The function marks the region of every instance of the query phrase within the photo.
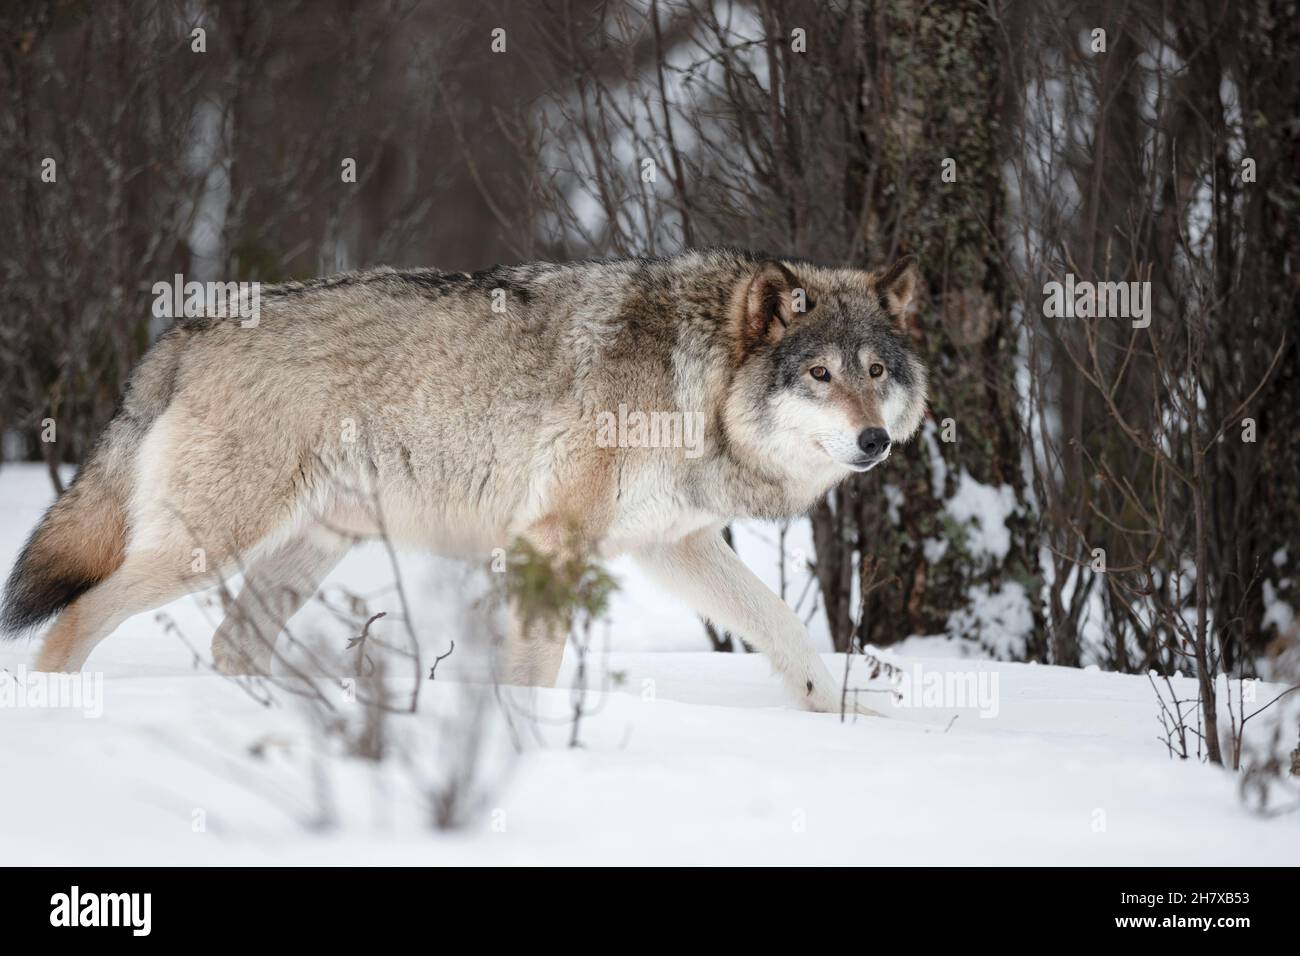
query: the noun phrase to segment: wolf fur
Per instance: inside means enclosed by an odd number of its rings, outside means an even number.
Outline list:
[[[926,375],[900,325],[916,279],[909,262],[872,274],[722,248],[666,258],[495,267],[475,274],[380,269],[264,288],[258,324],[216,319],[183,320],[161,337],[135,370],[123,403],[84,468],[35,529],[8,581],[0,625],[13,634],[59,613],[36,662],[44,670],[79,670],[96,644],[127,618],[212,583],[212,576],[244,571],[246,585],[213,638],[213,659],[223,670],[270,672],[275,636],[357,539],[377,535],[450,555],[481,559],[521,537],[546,554],[562,550],[568,528],[604,558],[631,552],[650,575],[702,615],[764,652],[797,700],[815,711],[839,710],[839,691],[795,614],[740,561],[719,533],[731,519],[796,517],[849,474],[871,467],[915,431],[925,411]],[[704,448],[621,447],[596,440],[596,420],[619,407],[700,415]],[[509,681],[553,684],[563,654],[563,635],[530,635],[513,623],[506,642]]]

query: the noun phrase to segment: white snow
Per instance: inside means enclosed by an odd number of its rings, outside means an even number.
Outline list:
[[[1010,548],[1010,531],[1005,523],[1017,510],[1014,490],[1006,484],[995,487],[978,482],[964,467],[960,474],[956,491],[944,506],[949,515],[960,525],[965,525],[967,549],[973,557],[990,556],[999,561],[1005,558]]]
[[[946,629],[946,633],[978,640],[995,658],[1023,657],[1027,638],[1033,629],[1033,611],[1024,587],[1019,582],[1005,581],[995,590],[984,584],[974,584],[970,590],[971,604],[950,614]]]
[[[927,419],[921,424],[920,437],[926,447],[931,470],[931,494],[937,500],[942,501],[946,498],[947,464],[939,448],[937,435],[938,427],[932,419]]]
[[[1263,580],[1263,602],[1265,610],[1261,626],[1265,630],[1271,627],[1276,627],[1278,631],[1284,634],[1290,634],[1295,629],[1296,614],[1294,608],[1287,602],[1281,599],[1277,593],[1278,589],[1271,580]]]
[[[0,707],[0,744],[5,771],[0,793],[0,860],[7,864],[747,864],[1293,864],[1300,856],[1300,830],[1293,816],[1264,821],[1241,807],[1233,775],[1204,765],[1170,760],[1157,738],[1156,705],[1145,677],[927,655],[925,646],[880,656],[905,669],[906,699],[878,692],[867,699],[889,719],[841,720],[795,710],[760,655],[709,653],[696,618],[644,585],[630,564],[618,564],[621,590],[609,626],[609,653],[597,653],[590,711],[581,722],[579,750],[566,748],[576,660],[570,653],[558,689],[538,693],[519,757],[501,745],[500,721],[487,760],[492,787],[461,829],[444,833],[428,825],[427,784],[460,740],[447,714],[473,685],[474,653],[459,647],[424,688],[421,715],[394,719],[394,735],[412,759],[376,765],[327,751],[302,705],[279,689],[275,706],[260,705],[234,683],[204,671],[181,642],[147,614],[127,622],[93,654],[89,667],[102,677],[102,714],[96,719],[73,707]],[[0,467],[0,572],[4,574],[51,495],[39,467]],[[404,561],[417,620],[431,650],[440,653],[454,626],[455,586],[436,586],[447,566],[428,560]],[[328,583],[374,594],[372,605],[383,609],[384,557],[374,549],[351,556]],[[774,526],[740,529],[737,544],[743,558],[775,584]],[[165,610],[204,654],[214,612],[190,597]],[[27,640],[0,645],[0,665],[16,674],[36,646]],[[854,659],[852,686],[866,684],[866,661]],[[329,624],[307,612],[295,631]],[[843,657],[823,655],[835,675],[843,673]],[[795,525],[789,547],[808,548]]]

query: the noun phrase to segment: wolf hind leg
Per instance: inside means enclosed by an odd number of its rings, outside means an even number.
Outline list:
[[[291,617],[313,597],[320,585],[352,546],[348,539],[330,532],[302,533],[259,557],[246,571],[242,588],[213,636],[212,653],[216,669],[227,674],[270,674],[277,638]]]
[[[129,617],[157,608],[211,583],[210,577],[192,572],[190,555],[158,552],[127,554],[122,565],[108,577],[79,597],[61,613],[46,636],[35,665],[37,671],[80,671],[94,647]]]

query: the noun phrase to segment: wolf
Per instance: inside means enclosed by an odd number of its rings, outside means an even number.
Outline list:
[[[256,325],[212,318],[183,318],[162,335],[134,370],[120,407],[75,479],[35,528],[7,582],[0,627],[13,635],[58,614],[35,663],[46,671],[80,670],[94,647],[125,620],[240,571],[246,583],[212,638],[213,662],[226,673],[271,673],[275,637],[356,541],[382,534],[394,543],[476,560],[521,539],[543,554],[561,554],[572,531],[600,559],[631,553],[646,573],[700,615],[765,653],[795,699],[810,711],[839,712],[840,692],[795,613],[754,575],[724,541],[722,530],[733,519],[797,517],[846,477],[873,468],[916,431],[926,409],[927,374],[903,327],[918,275],[910,258],[873,272],[731,249],[708,249],[667,257],[498,266],[474,273],[380,269],[264,288]],[[565,635],[535,632],[513,613],[502,645],[502,678],[509,683],[552,685],[561,664]],[[597,424],[620,408],[692,416],[702,434],[696,448],[600,439]]]

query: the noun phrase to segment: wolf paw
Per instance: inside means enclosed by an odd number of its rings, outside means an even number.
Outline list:
[[[884,717],[885,715],[869,707],[860,700],[860,694],[855,694],[851,689],[846,695],[838,685],[820,694],[816,688],[811,689],[805,699],[805,708],[814,712],[879,717]]]
[[[264,676],[269,673],[269,666],[263,667],[249,654],[233,642],[225,639],[215,639],[211,648],[214,667],[220,673],[227,676],[248,676],[257,675]]]
[[[825,712],[838,714],[842,713],[849,716],[860,716],[880,718],[884,718],[886,715],[854,700],[852,695],[842,704],[837,700],[834,705]]]

